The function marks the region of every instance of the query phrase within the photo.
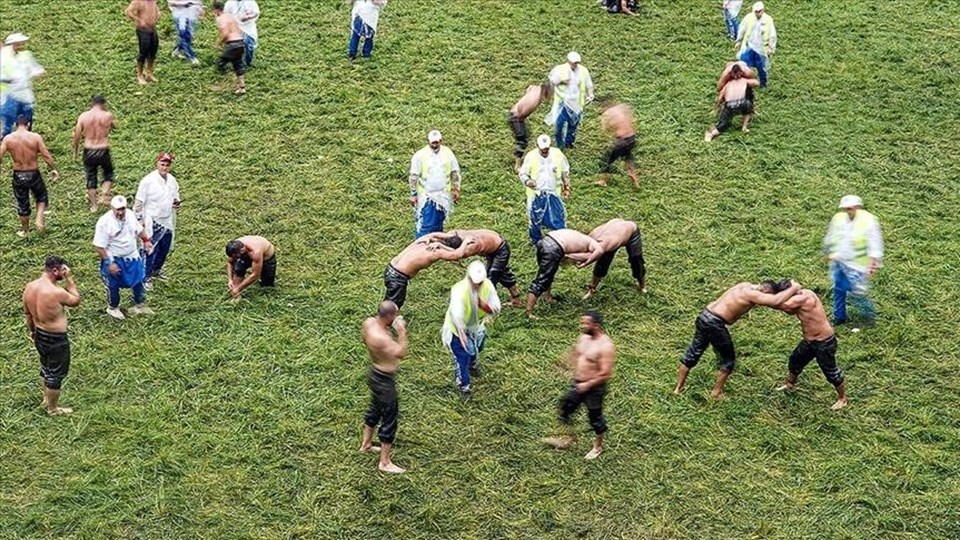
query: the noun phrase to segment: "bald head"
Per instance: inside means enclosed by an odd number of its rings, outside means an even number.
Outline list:
[[[397,305],[393,301],[387,300],[383,300],[379,305],[377,313],[377,316],[382,319],[391,321],[396,315],[398,311]]]

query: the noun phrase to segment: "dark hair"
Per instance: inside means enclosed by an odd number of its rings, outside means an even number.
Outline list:
[[[731,68],[730,72],[730,76],[735,79],[740,79],[743,75],[742,67],[741,69],[740,65],[735,63]]]
[[[91,101],[93,104],[102,105],[106,104],[106,100],[103,96],[99,94],[94,94]]]
[[[234,257],[239,255],[244,246],[243,243],[237,240],[233,240],[226,244],[226,255],[229,257]]]
[[[583,313],[583,316],[588,317],[594,324],[601,325],[603,321],[603,317],[602,317],[601,313],[595,310],[588,310]]]
[[[462,238],[456,234],[452,234],[451,236],[444,238],[438,239],[437,241],[442,244],[453,249],[458,249],[462,244]]]
[[[389,317],[396,314],[399,308],[397,306],[393,301],[387,300],[383,300],[378,307],[377,316],[383,318]]]
[[[66,260],[59,256],[51,255],[46,258],[44,265],[45,270],[48,271],[56,270],[67,264]]]
[[[15,124],[19,126],[24,126],[29,125],[29,121],[26,115],[21,114],[17,116]]]
[[[219,0],[215,0],[212,5],[212,9],[217,10],[221,10],[225,7],[223,2]]]
[[[760,287],[766,288],[772,291],[771,295],[772,294],[777,294],[781,292],[790,288],[792,284],[790,279],[784,279],[777,281],[769,280],[765,280],[760,283]]]

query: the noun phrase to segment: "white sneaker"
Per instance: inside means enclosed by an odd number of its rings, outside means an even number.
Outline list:
[[[191,59],[190,62],[193,65],[199,65],[200,63],[199,59],[195,57],[196,58]]]
[[[124,320],[125,318],[124,313],[118,308],[112,308],[108,307],[105,312],[112,317],[119,320]]]
[[[150,308],[141,304],[142,305],[136,305],[128,310],[131,315],[151,315],[155,312]]]
[[[153,285],[152,280],[144,280],[143,282],[143,286],[145,291],[149,292],[153,290]]]

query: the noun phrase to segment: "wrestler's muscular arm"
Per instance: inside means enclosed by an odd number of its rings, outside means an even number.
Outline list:
[[[232,289],[231,293],[235,298],[239,297],[241,292],[259,279],[262,272],[264,259],[264,254],[263,250],[258,249],[256,250],[251,250],[250,257],[252,264],[250,274]]]
[[[40,154],[49,167],[51,176],[54,181],[59,180],[59,174],[56,169],[55,163],[52,156],[41,138],[38,136],[38,150]]]
[[[755,304],[775,308],[779,308],[782,303],[800,291],[800,285],[794,281],[791,281],[791,286],[777,294],[773,295],[754,290],[749,290],[746,295],[747,299]]]
[[[81,299],[78,289],[73,279],[72,272],[68,266],[64,265],[62,268],[63,276],[65,283],[65,288],[60,290],[59,300],[60,304],[69,307],[76,307],[80,305]]]
[[[28,329],[30,339],[34,342],[36,327],[32,314],[29,308],[29,303],[31,294],[32,284],[24,291],[22,299],[23,301],[23,309],[26,325]]]

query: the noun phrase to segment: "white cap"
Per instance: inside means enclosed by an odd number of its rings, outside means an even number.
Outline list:
[[[439,142],[442,140],[442,136],[440,132],[437,130],[433,130],[428,133],[428,142],[432,143],[435,142]]]
[[[761,11],[765,9],[765,7],[762,1],[757,1],[759,2],[754,3],[752,8],[754,12]]]
[[[4,41],[5,45],[11,45],[17,43],[26,42],[30,37],[18,32],[8,35]]]
[[[549,136],[545,134],[540,134],[537,138],[536,142],[539,149],[546,149],[550,148],[551,144],[551,140]]]
[[[110,204],[112,209],[119,209],[127,207],[127,201],[125,197],[121,195],[117,195],[112,198]]]
[[[861,198],[855,195],[847,195],[843,196],[839,204],[839,209],[847,209],[860,206],[861,207],[863,206],[863,202]]]
[[[580,63],[581,61],[581,57],[578,52],[572,51],[568,53],[567,58],[568,62],[573,63]]]
[[[469,264],[467,270],[467,275],[471,282],[476,285],[480,285],[487,278],[487,274],[484,262],[479,260],[475,260]]]

